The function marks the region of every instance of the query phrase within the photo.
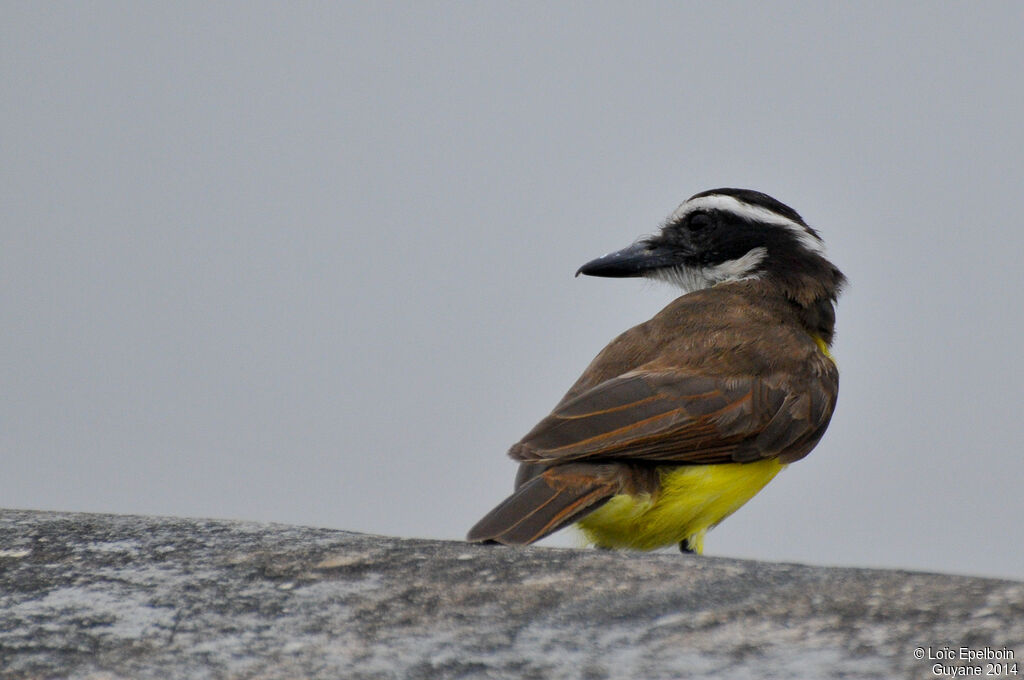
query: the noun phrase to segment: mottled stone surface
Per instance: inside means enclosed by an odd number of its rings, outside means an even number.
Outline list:
[[[934,677],[931,661],[914,659],[915,647],[1010,648],[1020,660],[1024,650],[1024,584],[999,580],[891,571],[827,568],[689,556],[535,548],[517,549],[449,542],[391,538],[324,529],[225,521],[0,510],[0,678],[190,679],[217,678],[580,678],[843,678]]]

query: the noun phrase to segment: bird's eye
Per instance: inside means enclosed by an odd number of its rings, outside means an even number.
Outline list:
[[[704,230],[712,225],[712,217],[706,213],[695,213],[688,218],[686,222],[686,227],[690,232],[695,233]]]

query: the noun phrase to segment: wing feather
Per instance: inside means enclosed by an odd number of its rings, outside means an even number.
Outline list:
[[[826,426],[835,402],[835,392],[827,382],[811,380],[796,382],[792,376],[777,375],[718,378],[675,370],[639,370],[605,381],[560,405],[509,451],[512,457],[523,462],[559,463],[590,459],[614,459],[657,462],[694,463],[740,462],[776,456],[813,437]]]

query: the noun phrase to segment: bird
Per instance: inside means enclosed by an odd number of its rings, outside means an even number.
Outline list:
[[[786,466],[805,457],[820,441],[836,408],[839,373],[830,349],[834,338],[835,306],[847,278],[826,256],[823,239],[793,208],[760,191],[721,187],[692,195],[667,217],[655,234],[582,265],[575,276],[640,277],[672,283],[684,293],[647,321],[620,334],[599,353],[548,416],[509,449],[508,455],[519,464],[513,492],[468,531],[467,541],[519,545],[531,544],[573,523],[596,548],[646,550],[677,546],[684,553],[703,554],[705,534],[751,499]]]

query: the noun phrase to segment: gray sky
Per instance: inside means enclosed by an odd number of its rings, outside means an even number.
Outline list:
[[[504,451],[546,414],[604,343],[671,301],[672,288],[628,280],[572,279],[578,265],[651,231],[680,201],[700,190],[726,185],[762,189],[796,208],[825,238],[833,259],[852,281],[838,308],[839,407],[823,443],[708,537],[708,554],[828,564],[896,567],[1024,578],[1024,372],[1019,352],[1024,132],[1024,5],[1016,2],[975,4],[579,3],[162,3],[4,3],[0,7],[0,385],[0,506],[274,520],[399,535],[456,539],[510,490],[515,468]],[[574,544],[562,534],[547,544]]]

